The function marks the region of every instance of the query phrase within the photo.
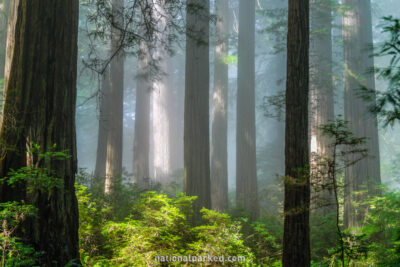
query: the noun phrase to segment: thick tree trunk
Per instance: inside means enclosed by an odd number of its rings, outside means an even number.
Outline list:
[[[101,89],[99,97],[100,101],[99,106],[99,114],[98,137],[96,158],[96,162],[94,174],[96,178],[96,181],[100,181],[100,179],[104,178],[106,174],[107,145],[107,140],[109,125],[110,116],[108,103],[110,82],[109,75],[109,70],[108,67],[102,77],[101,85]]]
[[[150,128],[150,97],[152,88],[149,78],[149,53],[147,45],[143,42],[141,44],[141,52],[138,59],[138,70],[136,94],[135,122],[133,166],[133,170],[134,182],[141,188],[149,188],[149,152],[150,140],[149,142],[150,134],[149,132]]]
[[[113,186],[122,175],[123,133],[123,102],[124,80],[124,53],[120,46],[122,35],[120,29],[123,29],[123,12],[124,0],[113,0],[112,3],[113,22],[111,44],[111,52],[114,56],[110,64],[110,76],[109,107],[110,116],[109,125],[109,130],[107,140],[106,180],[105,183],[105,193],[110,194]]]
[[[309,83],[309,1],[305,0],[289,0],[289,5],[287,51],[287,75],[286,98],[285,169],[284,231],[283,246],[283,256],[282,261],[283,267],[304,266],[310,266],[309,210],[310,200],[310,190],[309,171],[307,167],[309,160],[308,133],[308,105]]]
[[[215,38],[214,59],[214,80],[212,116],[212,136],[211,159],[211,192],[212,208],[220,212],[226,211],[228,207],[228,181],[227,158],[227,124],[228,102],[228,64],[225,63],[225,59],[228,55],[229,45],[229,4],[227,0],[221,0],[216,2],[216,12],[217,18]]]
[[[255,111],[255,0],[240,1],[239,10],[239,33],[238,56],[238,82],[237,105],[237,133],[236,180],[236,203],[238,207],[245,208],[250,214],[253,219],[257,218],[259,213],[256,160]]]
[[[33,245],[36,251],[44,252],[40,257],[41,266],[63,266],[72,259],[79,261],[78,242],[78,210],[74,187],[75,175],[77,170],[75,128],[75,117],[77,58],[78,10],[79,4],[77,0],[63,1],[44,0],[36,1],[23,1],[15,0],[11,2],[10,23],[6,64],[5,91],[5,100],[0,137],[2,141],[0,149],[0,177],[4,177],[12,169],[18,169],[25,166],[30,161],[25,150],[35,143],[40,145],[41,152],[50,151],[55,143],[58,151],[66,150],[71,157],[63,160],[41,160],[39,166],[53,170],[55,175],[63,181],[62,188],[53,188],[48,191],[36,191],[32,194],[27,194],[22,187],[8,188],[3,185],[0,193],[1,202],[24,199],[38,208],[38,216],[31,219],[20,233],[21,240]]]
[[[209,0],[188,0],[187,15],[186,65],[185,96],[184,133],[184,188],[187,195],[194,196],[198,196],[194,203],[194,213],[193,222],[198,223],[200,216],[199,210],[204,207],[211,208],[210,177],[209,128]]]
[[[330,137],[323,135],[320,126],[328,124],[334,119],[334,110],[332,64],[332,26],[331,3],[324,0],[311,0],[311,27],[312,31],[310,53],[310,114],[311,119],[310,123],[311,131],[311,151],[310,160],[312,185],[312,199],[311,203],[315,208],[320,209],[326,214],[336,211],[333,198],[332,183],[327,176],[327,166],[323,166],[327,159],[331,159],[333,153],[331,147]]]
[[[363,207],[355,208],[354,203],[363,199],[363,195],[355,193],[359,191],[367,189],[370,194],[377,193],[376,186],[380,184],[380,170],[379,147],[377,120],[376,115],[371,114],[368,110],[370,103],[361,98],[359,90],[363,86],[369,89],[375,89],[375,83],[374,74],[369,72],[374,65],[372,46],[373,41],[372,39],[371,4],[369,0],[364,1],[356,0],[344,0],[343,4],[350,7],[343,16],[344,61],[345,67],[345,119],[350,122],[350,127],[355,137],[367,137],[366,146],[369,156],[351,166],[346,169],[345,178],[345,214],[344,219],[346,227],[352,227],[359,228],[363,215]],[[348,161],[353,161],[359,155],[353,155]]]

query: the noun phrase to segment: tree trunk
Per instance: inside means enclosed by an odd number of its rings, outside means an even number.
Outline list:
[[[362,99],[360,95],[359,89],[363,87],[374,90],[375,86],[374,74],[369,71],[374,65],[372,45],[372,32],[371,5],[370,1],[344,0],[343,4],[350,7],[343,16],[344,61],[345,69],[345,119],[350,122],[350,127],[355,137],[367,137],[366,146],[369,156],[351,166],[346,168],[345,179],[345,217],[344,215],[345,226],[359,228],[363,215],[363,207],[356,208],[353,203],[361,201],[365,196],[355,193],[359,191],[367,189],[370,194],[377,193],[376,186],[380,184],[380,170],[379,147],[377,120],[376,115],[371,114],[368,109],[370,103]],[[354,155],[347,160],[351,161],[358,157],[358,155]]]
[[[309,210],[310,200],[310,190],[309,171],[307,167],[309,160],[308,133],[308,110],[309,78],[309,2],[305,0],[289,0],[288,32],[287,47],[287,71],[286,104],[285,159],[285,189],[284,212],[284,225],[283,254],[282,263],[283,267],[300,266],[298,267],[310,266]]]
[[[9,8],[9,0],[0,0],[0,80],[4,78],[4,73],[5,55],[6,51],[7,31],[8,20]]]
[[[4,84],[1,80],[5,79],[4,78],[4,74],[5,58],[6,53],[7,31],[8,21],[9,7],[10,1],[8,0],[0,0],[0,122],[1,120],[1,114],[3,99],[3,92]]]
[[[239,10],[239,33],[238,56],[238,82],[237,105],[237,132],[236,181],[236,202],[238,207],[245,208],[254,220],[258,217],[259,211],[257,181],[256,154],[255,117],[255,0],[240,1]]]
[[[215,38],[214,59],[214,82],[212,116],[212,136],[211,159],[211,190],[212,208],[220,212],[225,212],[228,207],[228,188],[227,153],[227,124],[228,102],[228,64],[225,63],[225,59],[228,55],[229,45],[229,4],[227,0],[221,0],[216,2],[216,12],[217,18]]]
[[[202,207],[211,208],[210,177],[209,128],[209,0],[188,0],[187,14],[186,66],[185,95],[184,134],[184,187],[186,195],[197,196],[193,206],[194,210],[193,222],[198,223],[200,216],[199,212]]]
[[[153,46],[152,54],[154,62],[157,67],[157,76],[153,81],[152,104],[152,120],[153,154],[153,179],[159,183],[166,183],[171,173],[170,144],[169,134],[170,120],[170,102],[171,88],[168,88],[167,65],[168,54],[165,46],[167,35],[167,16],[164,9],[164,1],[154,1],[154,6],[153,6],[155,17],[153,18],[157,23],[157,31],[155,40]]]
[[[176,55],[173,57],[171,57],[168,64],[169,68],[168,81],[169,81],[168,86],[171,90],[171,102],[168,104],[171,106],[170,115],[170,125],[169,130],[170,146],[171,170],[174,172],[179,169],[183,169],[183,139],[184,103],[184,75],[180,75],[185,70],[181,67],[185,64],[181,55]]]
[[[28,194],[23,187],[10,188],[3,185],[0,194],[1,202],[23,200],[38,207],[38,216],[31,219],[20,233],[22,241],[33,245],[36,251],[44,252],[40,257],[40,266],[63,266],[72,259],[79,261],[78,242],[78,209],[74,185],[77,168],[76,151],[75,116],[77,61],[78,12],[79,4],[78,0],[64,1],[43,0],[39,1],[25,1],[13,0],[11,4],[5,83],[5,101],[0,136],[2,141],[0,163],[0,177],[5,177],[11,169],[16,170],[27,165],[28,157],[26,151],[27,147],[32,147],[33,143],[40,145],[41,152],[50,151],[55,143],[58,151],[66,150],[71,157],[63,160],[46,159],[39,162],[38,166],[54,170],[54,175],[63,181],[62,188],[55,187],[47,191],[36,191],[32,194]]]
[[[332,71],[332,36],[331,32],[332,28],[332,24],[331,3],[324,0],[313,0],[311,3],[311,25],[312,33],[311,38],[310,61],[310,111],[311,119],[310,123],[311,131],[311,152],[310,159],[312,183],[312,205],[326,214],[336,211],[333,198],[334,198],[331,182],[327,176],[327,166],[323,166],[327,159],[332,157],[331,141],[329,137],[324,135],[319,127],[330,123],[334,118],[333,80]]]
[[[107,139],[109,128],[109,122],[110,118],[108,102],[109,94],[110,81],[109,76],[109,70],[108,67],[102,77],[100,96],[99,95],[100,100],[100,104],[98,134],[97,150],[96,157],[96,162],[94,174],[96,178],[96,181],[100,181],[100,179],[104,178],[106,174],[107,145]]]
[[[124,0],[113,0],[112,4],[113,22],[111,42],[111,54],[115,55],[110,63],[110,74],[109,109],[110,114],[109,127],[109,131],[107,139],[107,151],[106,170],[105,193],[107,194],[111,193],[113,187],[117,181],[122,176],[123,132],[123,102],[124,80],[124,53],[121,47],[120,48],[122,35],[120,29],[124,29],[123,12]]]
[[[133,162],[133,168],[134,182],[137,183],[139,187],[144,189],[149,188],[149,149],[150,143],[149,139],[150,135],[149,131],[150,129],[150,95],[152,90],[149,78],[149,53],[147,45],[143,42],[141,44],[141,52],[138,58],[138,72],[136,93],[135,124]]]

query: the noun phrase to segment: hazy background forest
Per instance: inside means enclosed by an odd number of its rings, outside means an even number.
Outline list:
[[[276,176],[281,176],[284,172],[284,145],[282,145],[284,135],[279,130],[283,130],[282,121],[275,118],[283,111],[279,101],[271,106],[267,97],[276,96],[285,90],[286,62],[285,56],[286,28],[285,9],[287,9],[287,1],[260,1],[257,6],[256,15],[256,61],[255,65],[256,79],[256,117],[257,169],[260,182],[268,183],[273,181]],[[96,159],[100,95],[98,96],[99,77],[86,69],[83,63],[90,48],[86,30],[87,13],[91,8],[84,5],[80,11],[80,23],[79,60],[77,123],[77,132],[79,167],[84,168],[90,173],[94,172]],[[236,125],[237,69],[237,27],[238,5],[237,1],[230,1],[230,32],[229,55],[226,59],[229,66],[228,139],[228,173],[230,190],[234,190],[235,186],[236,158]],[[135,101],[137,66],[137,58],[133,56],[125,58],[124,89],[123,167],[128,173],[132,173],[134,129],[135,121]],[[174,51],[168,71],[168,77],[171,81],[174,97],[167,106],[172,111],[177,110],[172,119],[178,121],[179,128],[173,127],[176,132],[183,132],[184,80],[184,49],[177,47]],[[386,183],[394,182],[398,177],[394,176],[393,163],[399,153],[399,141],[395,134],[398,130],[398,125],[392,127],[380,128],[380,149],[382,181]],[[343,56],[343,47],[341,39],[341,25],[340,10],[335,10],[332,33],[333,37],[333,45],[335,104],[335,114],[343,114],[343,72],[341,64]],[[380,26],[384,16],[400,16],[395,12],[400,4],[395,1],[382,1],[371,1],[372,7],[372,25],[374,41],[377,45],[384,39],[385,35]],[[183,168],[183,137],[174,139],[173,150],[176,150],[171,160],[175,163],[171,168],[171,173]],[[375,64],[382,67],[388,63],[388,57],[375,57]],[[211,63],[210,98],[211,102],[213,83],[213,66]],[[377,78],[376,83],[376,88],[385,88],[385,81]],[[210,59],[213,59],[213,49],[210,49]],[[213,32],[211,28],[211,42],[213,41]]]
[[[399,95],[400,2],[396,0],[91,0],[61,0],[57,5],[50,0],[0,0],[0,103],[1,107],[0,162],[0,248],[1,266],[384,266],[400,266],[400,99]]]

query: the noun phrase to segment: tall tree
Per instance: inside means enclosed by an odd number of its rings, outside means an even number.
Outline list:
[[[373,73],[368,72],[374,65],[374,60],[372,56],[372,31],[371,4],[369,0],[361,2],[351,0],[347,0],[342,3],[349,7],[343,17],[344,60],[345,68],[345,119],[349,121],[352,132],[357,137],[366,137],[366,146],[370,156],[357,162],[346,169],[345,178],[346,187],[345,194],[345,214],[344,218],[346,227],[359,227],[363,216],[362,208],[357,209],[353,203],[361,200],[362,195],[355,192],[368,188],[369,193],[376,193],[376,185],[380,184],[380,171],[379,148],[377,121],[376,115],[371,114],[368,110],[369,103],[363,100],[360,96],[359,90],[362,86],[372,90],[375,90],[375,82]],[[349,161],[355,160],[350,157]]]
[[[124,80],[124,53],[121,44],[124,21],[123,17],[124,0],[112,0],[112,7],[111,48],[112,59],[110,63],[110,83],[108,103],[110,116],[109,123],[109,130],[107,140],[106,180],[105,183],[105,193],[111,193],[111,190],[117,179],[121,177],[122,173],[123,135],[123,102]]]
[[[94,175],[98,178],[102,177],[104,178],[106,174],[107,145],[107,140],[109,125],[109,112],[108,97],[110,84],[109,75],[109,69],[108,67],[102,76],[101,85],[101,90],[99,93],[99,97],[100,101],[99,106],[99,113],[98,136],[96,159]]]
[[[352,204],[362,199],[362,194],[357,194],[357,192],[367,189],[370,194],[376,193],[376,185],[380,185],[380,171],[379,148],[377,121],[376,115],[369,113],[369,107],[370,103],[364,100],[360,95],[360,88],[365,87],[375,91],[375,81],[374,74],[369,71],[374,65],[374,61],[372,47],[372,30],[371,5],[370,0],[363,1],[353,0],[344,0],[343,5],[347,6],[343,19],[344,58],[345,72],[345,119],[350,122],[350,129],[356,137],[365,137],[369,156],[348,167],[345,172],[345,214],[344,219],[346,227],[359,227],[363,216],[362,205],[357,208]],[[348,160],[352,163],[358,155],[353,155]]]
[[[184,105],[184,75],[181,74],[184,73],[184,59],[179,49],[177,54],[169,59],[168,64],[168,88],[170,88],[172,96],[171,97],[171,103],[168,103],[171,107],[169,115],[170,123],[169,132],[170,144],[171,171],[175,172],[179,169],[183,168],[183,138]]]
[[[2,81],[4,78],[4,70],[5,63],[6,47],[7,35],[8,17],[10,0],[0,0],[0,110],[1,110],[2,102],[3,89],[4,85]],[[0,121],[1,119],[1,111],[0,112]]]
[[[155,0],[153,7],[153,19],[156,23],[156,31],[154,41],[152,45],[152,55],[157,71],[157,76],[153,79],[152,106],[152,117],[153,157],[153,170],[152,177],[158,182],[166,182],[166,178],[171,174],[170,143],[169,133],[170,121],[170,116],[171,88],[168,88],[167,64],[168,56],[167,50],[165,45],[168,37],[167,20],[167,15],[164,9],[165,7],[165,0]]]
[[[79,259],[78,244],[78,210],[74,187],[75,175],[77,170],[76,149],[75,116],[77,61],[78,11],[79,0],[59,1],[48,0],[28,1],[13,0],[11,4],[8,34],[8,46],[6,62],[5,89],[5,99],[0,136],[1,143],[0,150],[0,177],[5,177],[11,169],[15,170],[25,166],[33,160],[40,167],[53,170],[55,177],[62,179],[62,188],[54,187],[47,191],[26,192],[24,186],[9,187],[2,184],[0,198],[1,202],[17,200],[24,200],[38,208],[37,216],[30,219],[19,234],[22,241],[33,245],[36,251],[41,251],[40,264],[44,266],[63,266],[73,259]],[[40,152],[50,151],[55,143],[58,150],[66,150],[71,157],[63,160],[44,159],[32,159],[26,152],[27,147],[32,147],[34,142],[40,146]]]
[[[209,128],[209,11],[209,0],[188,0],[187,5],[187,14],[186,65],[184,125],[184,187],[186,195],[197,196],[194,206],[194,215],[193,219],[196,224],[199,218],[199,212],[202,207],[211,208],[210,177]]]
[[[212,135],[211,158],[211,190],[212,208],[218,211],[223,212],[227,210],[228,206],[228,181],[227,158],[227,124],[228,102],[228,65],[225,58],[228,56],[229,44],[229,4],[228,0],[216,1],[216,10],[217,20],[215,30],[214,65],[214,85],[212,99]]]
[[[0,0],[0,80],[4,78],[4,74],[5,54],[6,50],[7,30],[8,21],[9,5],[10,4],[9,0]]]
[[[333,181],[329,181],[327,177],[327,166],[324,166],[325,159],[332,155],[329,137],[322,134],[320,127],[329,123],[334,119],[333,79],[332,58],[332,13],[331,2],[323,0],[311,0],[311,28],[312,32],[310,40],[311,41],[310,52],[310,105],[311,151],[311,156],[310,154],[313,191],[312,203],[317,207],[322,207],[322,212],[329,213],[335,210],[333,203],[333,193],[332,189],[329,185]]]
[[[286,121],[285,144],[285,177],[284,210],[284,226],[283,249],[282,265],[285,267],[300,266],[310,266],[309,210],[310,200],[310,189],[309,172],[307,166],[309,162],[308,129],[308,106],[309,84],[309,0],[289,0],[288,30],[287,41],[287,73],[286,96]]]
[[[134,182],[138,184],[142,188],[149,188],[149,160],[150,132],[149,134],[150,126],[150,104],[151,86],[149,74],[150,74],[149,65],[149,51],[146,43],[142,41],[138,60],[138,70],[136,96],[134,142],[133,169]]]
[[[255,106],[255,0],[240,1],[239,8],[239,31],[238,54],[238,82],[237,105],[237,131],[236,144],[237,148],[236,163],[236,202],[237,206],[245,208],[249,211],[252,218],[258,218],[259,211],[257,181],[256,154]]]

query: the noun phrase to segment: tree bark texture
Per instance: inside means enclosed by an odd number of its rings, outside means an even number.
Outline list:
[[[55,176],[63,181],[62,188],[55,187],[47,191],[36,191],[28,195],[23,185],[12,188],[2,185],[0,198],[1,202],[17,200],[24,200],[38,208],[37,217],[31,218],[19,234],[22,241],[33,245],[36,250],[45,252],[40,257],[40,266],[63,266],[72,259],[79,261],[78,242],[78,210],[74,187],[75,175],[77,170],[76,149],[75,118],[77,63],[78,0],[58,1],[47,0],[29,1],[12,0],[8,32],[5,85],[5,99],[0,136],[1,143],[0,150],[0,177],[5,177],[11,169],[18,169],[27,165],[27,161],[32,161],[26,152],[27,147],[32,147],[33,143],[40,145],[41,152],[52,150],[54,143],[58,151],[66,150],[71,157],[63,160],[46,159],[39,161],[38,166],[53,170]]]
[[[106,171],[105,192],[107,194],[112,193],[113,186],[122,175],[123,135],[123,105],[124,83],[124,52],[121,46],[122,33],[120,29],[124,28],[123,12],[124,0],[112,0],[112,9],[113,19],[111,42],[111,54],[114,55],[110,63],[110,80],[109,101],[108,105],[110,114],[109,129],[107,140],[107,150]]]
[[[153,169],[152,178],[159,183],[166,183],[168,180],[171,173],[171,167],[170,150],[171,150],[169,134],[170,134],[170,129],[171,90],[168,86],[167,64],[168,58],[168,53],[165,44],[168,38],[167,34],[168,30],[167,25],[167,15],[164,9],[165,1],[154,0],[153,8],[154,10],[153,20],[156,21],[157,32],[155,33],[156,37],[152,46],[152,56],[157,68],[157,77],[153,78],[152,107],[152,122],[153,154]]]
[[[209,136],[209,11],[209,0],[188,0],[187,5],[187,25],[186,58],[185,103],[184,126],[184,187],[186,195],[197,196],[193,206],[194,210],[193,222],[198,223],[200,216],[200,208],[211,208],[210,177],[210,159]]]
[[[309,83],[309,0],[289,0],[288,32],[287,47],[287,73],[286,96],[286,120],[285,143],[285,189],[284,212],[284,223],[283,256],[282,261],[283,267],[304,266],[310,266],[309,208],[310,202],[310,186],[308,165],[309,161],[308,130],[308,105]]]
[[[369,109],[370,103],[362,99],[360,95],[360,88],[365,87],[369,89],[375,89],[375,81],[374,74],[369,71],[374,65],[372,43],[372,31],[371,4],[369,0],[346,0],[342,2],[347,8],[343,18],[344,60],[345,69],[344,73],[345,81],[345,119],[350,122],[350,128],[355,137],[366,137],[366,146],[369,156],[346,168],[345,177],[345,202],[344,215],[345,226],[358,228],[363,217],[363,207],[356,208],[353,203],[362,200],[365,194],[357,194],[358,190],[366,190],[371,194],[377,193],[376,186],[380,184],[380,165],[378,132],[376,115],[370,114]],[[353,155],[346,160],[352,162],[360,155]]]
[[[9,7],[10,1],[8,0],[0,0],[0,80],[3,80],[3,82],[0,81],[0,122],[1,120],[1,113],[3,101],[4,76],[4,72],[6,51],[7,33],[8,23]]]
[[[94,174],[97,181],[105,177],[106,173],[107,146],[107,138],[109,130],[109,122],[110,118],[108,102],[109,94],[110,80],[109,75],[110,75],[108,67],[102,77],[101,86],[101,90],[99,93],[99,114],[98,135],[97,150],[96,157],[95,170]]]
[[[138,58],[138,70],[136,94],[135,121],[134,143],[133,168],[134,182],[138,184],[139,187],[145,189],[149,187],[150,178],[149,175],[149,160],[150,132],[149,134],[150,126],[150,97],[152,89],[149,76],[150,72],[149,67],[149,51],[147,46],[143,41],[141,44],[141,52]]]
[[[228,65],[225,61],[228,55],[229,45],[229,2],[225,0],[216,1],[216,13],[217,17],[215,37],[214,58],[214,85],[212,99],[212,135],[211,158],[211,190],[212,208],[220,212],[225,212],[228,207],[228,181],[227,158],[227,124],[228,102]]]
[[[5,56],[6,50],[7,32],[8,18],[9,8],[9,4],[10,4],[9,0],[0,0],[0,79],[4,79],[4,72]]]
[[[236,163],[236,203],[238,207],[245,208],[250,214],[253,219],[257,219],[259,212],[257,180],[256,155],[255,102],[255,0],[240,1],[239,8],[239,33],[238,56],[238,82],[237,105],[237,131],[236,144],[237,148]]]
[[[330,137],[324,135],[320,129],[321,126],[331,123],[334,119],[334,112],[332,56],[332,16],[331,3],[324,0],[311,0],[311,28],[312,32],[311,36],[310,57],[310,104],[311,150],[310,161],[312,185],[312,205],[326,214],[336,211],[334,203],[334,195],[330,184],[332,183],[327,176],[328,166],[325,166],[326,160],[332,160],[332,150]]]

